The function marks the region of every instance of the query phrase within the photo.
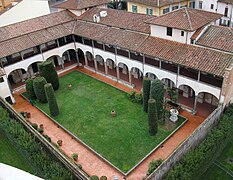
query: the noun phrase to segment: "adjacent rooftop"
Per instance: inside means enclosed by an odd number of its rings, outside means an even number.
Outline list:
[[[139,3],[137,4],[142,4],[155,7],[159,7],[166,6],[166,5],[182,2],[187,0],[127,0],[128,2]]]
[[[158,17],[156,17],[150,20],[146,21],[147,23],[160,26],[169,27],[183,30],[192,32],[204,26],[221,18],[223,15],[215,13],[205,11],[201,10],[185,8],[181,8],[181,9],[176,10]]]

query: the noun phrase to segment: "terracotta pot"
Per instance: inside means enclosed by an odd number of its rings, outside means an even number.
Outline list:
[[[44,129],[44,128],[43,124],[40,124],[40,128],[43,129]]]
[[[31,113],[29,112],[27,113],[26,114],[27,118],[30,118],[31,117]]]
[[[115,117],[116,116],[116,112],[117,111],[113,110],[111,112],[112,117]]]
[[[62,140],[58,140],[57,143],[59,146],[62,146]]]

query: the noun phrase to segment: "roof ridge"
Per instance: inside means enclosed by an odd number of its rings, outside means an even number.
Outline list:
[[[192,24],[190,19],[189,12],[188,13],[187,8],[185,8],[185,10],[188,20],[190,28],[190,30],[193,30]]]

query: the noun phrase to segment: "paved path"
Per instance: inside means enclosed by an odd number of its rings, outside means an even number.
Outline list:
[[[123,175],[118,171],[97,156],[91,151],[75,140],[68,134],[60,128],[49,119],[36,108],[32,106],[25,100],[19,94],[15,94],[16,104],[14,105],[15,109],[19,112],[23,111],[27,111],[31,112],[31,116],[30,121],[39,124],[43,124],[45,129],[44,133],[50,136],[53,142],[57,142],[59,139],[63,140],[63,144],[61,148],[67,156],[71,156],[72,153],[78,152],[79,156],[78,162],[82,165],[84,170],[90,175],[96,175],[100,176],[104,175],[108,177],[108,179],[113,179],[115,175],[119,177],[119,179],[123,179]],[[182,142],[203,122],[204,118],[198,116],[194,116],[189,113],[185,111],[181,111],[181,114],[190,120],[177,132],[163,144],[163,147],[158,149],[133,171],[127,176],[127,179],[132,180],[141,180],[146,174],[149,162],[154,159],[158,159],[160,158],[164,159],[169,156],[176,147]],[[129,93],[132,89],[116,82],[110,79],[90,71],[83,68],[75,68],[69,71],[78,70],[83,72],[109,84],[125,91]],[[66,73],[59,74],[62,75],[67,74],[67,71]]]

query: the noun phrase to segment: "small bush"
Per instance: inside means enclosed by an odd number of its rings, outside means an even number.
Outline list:
[[[44,131],[42,128],[38,128],[37,131],[42,134]]]
[[[100,180],[107,180],[107,177],[106,176],[102,176],[101,175]]]
[[[77,167],[80,169],[82,169],[82,165],[81,164],[77,164]]]
[[[99,180],[99,177],[96,175],[92,175],[94,176],[90,176],[89,180]]]
[[[143,100],[142,93],[136,93],[135,98],[135,102],[141,104],[143,103]]]
[[[72,157],[76,162],[78,159],[78,153],[73,153],[72,156]]]
[[[38,129],[38,125],[36,123],[32,123],[31,126],[35,129],[37,130]]]
[[[129,95],[127,95],[130,100],[134,100],[135,98],[136,91],[132,90],[132,91],[127,94]]]
[[[51,138],[47,135],[44,135],[45,139],[49,142],[51,142]]]
[[[25,118],[27,118],[27,112],[23,111],[19,113]]]
[[[160,167],[160,164],[164,161],[161,159],[157,159],[159,160],[152,160],[149,164],[148,168],[147,175],[150,175],[159,165]]]

